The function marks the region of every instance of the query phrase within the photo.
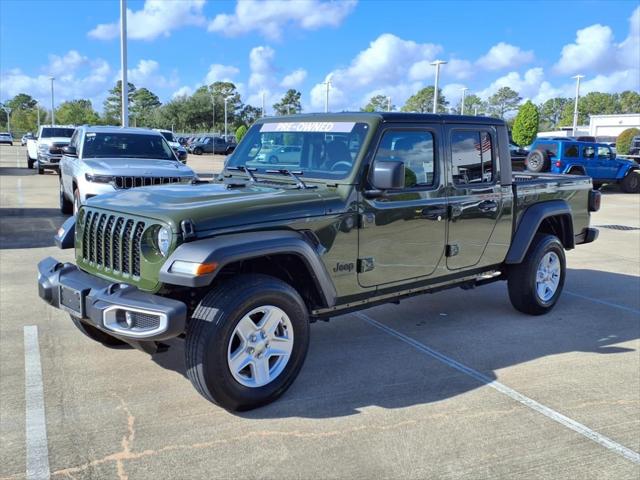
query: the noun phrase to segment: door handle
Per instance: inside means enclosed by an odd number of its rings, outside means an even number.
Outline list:
[[[447,207],[433,207],[426,207],[422,209],[421,214],[422,217],[427,219],[439,221],[447,216]]]
[[[493,212],[497,211],[498,206],[497,202],[489,200],[481,201],[478,205],[478,209],[483,212]]]

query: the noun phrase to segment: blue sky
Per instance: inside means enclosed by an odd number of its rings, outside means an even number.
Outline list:
[[[556,96],[573,96],[575,73],[585,74],[582,92],[640,90],[640,7],[636,1],[444,2],[433,1],[347,0],[341,1],[307,0],[277,1],[129,0],[129,78],[138,86],[150,88],[164,101],[213,80],[230,80],[237,84],[245,102],[259,106],[262,91],[266,96],[268,109],[290,87],[302,91],[304,111],[318,111],[324,108],[324,88],[321,84],[331,74],[331,109],[358,109],[373,94],[389,95],[398,107],[421,87],[433,84],[433,68],[428,63],[437,58],[449,61],[441,70],[441,85],[448,100],[457,103],[463,86],[485,98],[502,86],[509,86],[537,102]],[[0,97],[3,101],[21,91],[48,102],[48,75],[56,75],[56,103],[73,98],[90,98],[98,111],[119,73],[119,1],[56,1],[0,0]]]

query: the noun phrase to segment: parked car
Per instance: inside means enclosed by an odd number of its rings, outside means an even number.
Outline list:
[[[415,295],[456,287],[470,288],[506,279],[510,301],[517,310],[534,316],[549,312],[560,298],[567,271],[564,251],[597,239],[597,230],[589,227],[590,213],[599,209],[600,196],[587,177],[512,175],[506,124],[493,118],[420,114],[361,113],[263,117],[251,127],[233,155],[228,158],[219,181],[117,192],[90,199],[75,219],[68,220],[59,231],[56,242],[64,248],[74,248],[77,266],[48,257],[39,263],[38,290],[43,301],[70,313],[72,322],[89,337],[108,346],[128,342],[153,353],[160,342],[173,337],[184,337],[186,375],[201,395],[229,410],[247,410],[272,402],[286,391],[301,370],[309,346],[311,322]],[[263,147],[284,134],[295,138],[300,148],[294,171],[285,164],[264,164],[256,159]]]
[[[302,146],[278,146],[268,149],[263,149],[256,157],[256,161],[263,163],[279,164],[294,165],[298,165]]]
[[[192,169],[177,160],[173,151],[163,136],[157,131],[138,128],[105,127],[97,126],[82,126],[77,129],[68,146],[63,149],[64,155],[60,163],[60,208],[63,213],[72,213],[76,215],[81,206],[89,199],[101,194],[139,187],[164,184],[190,183],[196,176]]]
[[[62,157],[62,148],[68,145],[71,138],[75,130],[75,126],[41,126],[38,132],[37,138],[27,140],[27,162],[29,170],[36,167],[39,174],[44,174],[45,170],[59,171],[59,163]]]
[[[182,163],[186,164],[187,159],[188,155],[187,151],[178,141],[175,137],[172,131],[160,129],[155,129],[162,134],[169,144],[174,151],[177,157]]]
[[[529,150],[525,149],[514,144],[510,142],[509,147],[512,164],[512,171],[524,171],[526,168],[525,163]]]
[[[631,142],[629,151],[629,155],[636,156],[640,155],[640,135],[633,137]]]
[[[205,153],[223,154],[228,155],[233,152],[236,146],[236,143],[232,141],[226,141],[223,137],[213,136],[207,136],[199,138],[199,140],[191,144],[189,148],[189,152],[198,155]]]
[[[0,135],[0,144],[6,144],[13,145],[13,138],[11,134],[7,132],[1,132]]]
[[[607,183],[618,183],[626,193],[640,193],[640,165],[634,161],[617,157],[610,147],[606,144],[569,140],[552,140],[539,138],[532,144],[532,148],[526,160],[527,170],[535,173],[546,172],[563,174],[588,175],[593,179],[594,186],[598,188]]]
[[[35,138],[33,134],[30,132],[28,132],[21,137],[21,146],[25,146],[26,145],[28,140],[33,139]]]

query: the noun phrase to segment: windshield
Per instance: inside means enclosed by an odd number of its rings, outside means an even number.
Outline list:
[[[122,157],[131,158],[170,160],[176,160],[172,150],[162,136],[158,135],[123,133],[101,133],[91,132],[86,134],[82,154],[83,158],[118,158]]]
[[[247,166],[262,174],[269,170],[288,170],[296,173],[301,172],[305,177],[319,178],[342,179],[348,176],[370,129],[366,123],[344,122],[272,122],[255,125],[251,128],[232,156],[228,157],[227,167]]]
[[[49,127],[48,127],[47,128],[43,128],[40,137],[43,138],[59,137],[70,138],[73,134],[75,130],[74,128]]]
[[[160,132],[167,141],[171,142],[175,142],[174,136],[172,132],[166,131],[162,131]]]

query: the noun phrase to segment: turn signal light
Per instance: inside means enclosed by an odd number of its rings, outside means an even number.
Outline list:
[[[217,262],[203,263],[189,262],[177,260],[173,262],[170,268],[170,273],[176,273],[188,275],[193,276],[199,276],[211,273],[215,271],[218,266]]]

